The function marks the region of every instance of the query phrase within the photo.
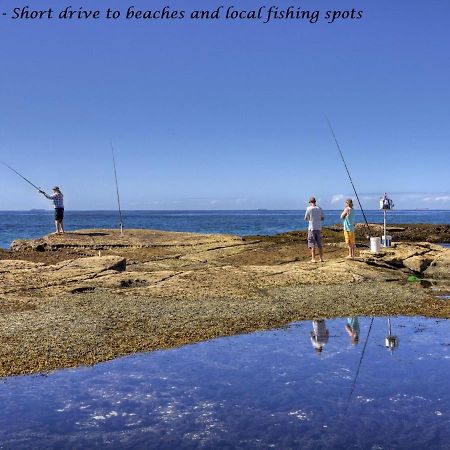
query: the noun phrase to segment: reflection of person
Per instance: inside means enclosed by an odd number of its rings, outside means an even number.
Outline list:
[[[328,341],[329,336],[329,332],[326,326],[325,320],[316,320],[312,321],[313,329],[310,334],[311,338],[311,342],[313,346],[317,352],[322,352],[324,346]]]
[[[347,318],[347,323],[345,326],[345,328],[347,332],[351,338],[351,342],[354,344],[358,343],[359,339],[360,330],[359,321],[358,317],[351,317]]]
[[[55,219],[55,224],[56,230],[55,234],[63,234],[64,232],[63,226],[64,210],[63,195],[58,186],[52,188],[54,194],[50,195],[43,191],[44,190],[39,190],[45,197],[53,201],[55,213],[54,217]]]
[[[354,216],[353,203],[352,199],[347,199],[345,203],[346,205],[340,216],[343,221],[343,225],[344,235],[345,241],[348,247],[349,253],[347,258],[352,259],[355,257],[355,249]]]
[[[306,209],[304,219],[309,221],[308,230],[308,246],[311,250],[311,262],[316,262],[315,257],[315,247],[317,247],[319,251],[320,261],[323,262],[323,254],[321,238],[321,233],[322,223],[324,219],[323,211],[320,207],[316,205],[316,201],[315,197],[311,197],[309,201],[310,206]]]

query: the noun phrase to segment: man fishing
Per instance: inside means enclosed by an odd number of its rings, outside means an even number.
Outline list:
[[[64,234],[63,223],[64,214],[64,210],[63,195],[58,186],[52,187],[53,194],[51,195],[47,194],[44,190],[38,189],[38,191],[44,195],[48,199],[53,201],[55,214],[54,213],[55,225],[56,229],[55,234]]]
[[[64,234],[63,223],[64,212],[63,195],[58,186],[56,186],[52,189],[54,193],[51,195],[49,195],[39,187],[34,184],[27,178],[19,172],[9,165],[2,161],[0,163],[9,169],[21,178],[30,185],[41,193],[47,198],[53,201],[54,206],[55,210],[55,224],[56,230],[55,234]]]

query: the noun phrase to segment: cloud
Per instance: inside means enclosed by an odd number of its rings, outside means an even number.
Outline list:
[[[434,196],[430,196],[423,198],[423,201],[430,202],[450,202],[450,195],[436,195]]]
[[[363,194],[359,196],[362,201],[377,201],[383,196],[379,195],[367,194]]]
[[[450,192],[388,192],[388,197],[394,201],[396,210],[409,209],[425,208],[444,209],[450,207]],[[384,193],[366,192],[359,192],[359,198],[365,209],[371,209],[375,210],[379,208],[379,201],[383,194]],[[339,194],[330,194],[328,203],[321,206],[326,208],[328,207],[332,209],[339,207],[342,202],[347,198],[353,198],[356,205],[354,194],[349,193],[345,194],[337,193]]]
[[[333,195],[330,201],[331,204],[333,204],[341,202],[346,198],[346,196],[342,194],[336,194],[334,195]]]

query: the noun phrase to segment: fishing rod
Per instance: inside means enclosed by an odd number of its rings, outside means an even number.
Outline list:
[[[41,192],[42,190],[21,174],[9,165],[2,161],[0,161],[1,163],[15,173],[25,181],[35,188],[36,189]]]
[[[119,190],[118,183],[115,158],[114,152],[114,148],[112,142],[111,143],[111,148],[112,156],[114,171],[115,181],[116,187],[116,191],[118,207],[120,222],[120,234],[123,235],[123,223],[121,207],[120,202]]]
[[[369,238],[371,237],[371,231],[363,208],[358,195],[351,176],[347,165],[345,161],[344,157],[337,139],[331,124],[331,123],[326,115],[325,117],[327,122],[335,142],[339,152],[341,158],[345,168],[351,184],[359,205],[366,225],[368,230]]]
[[[364,356],[369,337],[372,327],[374,319],[372,316],[369,328],[364,345],[358,365],[356,374],[354,378],[352,386],[348,397],[346,406],[345,411],[347,411],[354,391],[356,386],[357,379],[360,371],[361,366]]]

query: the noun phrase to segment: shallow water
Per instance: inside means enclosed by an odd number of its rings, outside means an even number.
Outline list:
[[[391,352],[384,346],[389,326],[386,318],[375,318],[357,377],[357,371],[371,319],[360,318],[360,342],[354,346],[345,328],[346,319],[326,320],[329,336],[321,354],[314,350],[310,336],[313,326],[311,322],[299,322],[282,329],[218,339],[171,350],[140,354],[89,367],[59,371],[45,375],[4,378],[0,385],[0,448],[93,448],[216,449],[221,448],[256,449],[265,448],[288,449],[297,448],[448,449],[450,438],[450,320],[418,318],[392,318],[392,334],[399,337],[399,346]]]

